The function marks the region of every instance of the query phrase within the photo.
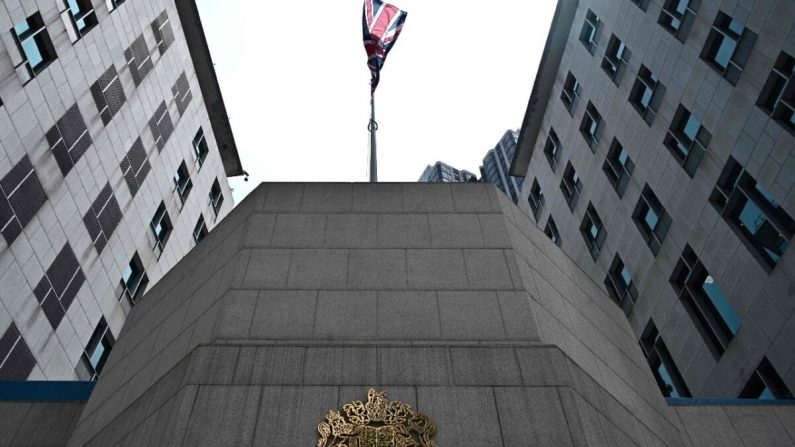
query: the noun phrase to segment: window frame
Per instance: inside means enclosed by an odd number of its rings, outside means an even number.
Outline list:
[[[135,305],[144,293],[149,282],[147,274],[139,256],[136,251],[131,259],[129,264],[125,269],[120,280],[118,297],[127,312]],[[129,276],[126,272],[130,271]]]
[[[203,214],[200,213],[196,224],[193,231],[193,240],[197,246],[209,233]]]
[[[76,371],[83,381],[96,381],[98,380],[110,354],[115,344],[115,339],[103,315],[98,323],[92,335],[82,353],[80,365],[83,368]],[[93,359],[99,345],[103,345],[103,349],[99,359],[95,363]]]
[[[565,108],[569,113],[573,118],[575,108],[581,96],[582,90],[581,85],[575,76],[569,71],[565,80],[564,83],[560,98],[564,104]]]
[[[579,40],[591,55],[593,55],[598,45],[598,38],[601,22],[596,14],[589,8],[586,12],[586,16],[580,33]],[[589,26],[590,28],[590,33],[585,33]]]
[[[629,59],[631,53],[626,44],[622,41],[613,33],[609,40],[601,65],[602,69],[616,86],[619,86],[627,67]]]
[[[200,170],[209,154],[209,145],[208,143],[202,127],[200,127],[195,136],[192,142],[193,150],[194,154],[196,157],[195,163],[198,164],[198,169]],[[203,146],[204,150],[200,150]]]
[[[187,201],[193,186],[192,180],[185,160],[183,160],[179,166],[174,177],[174,184],[175,182],[174,192],[179,196],[180,209],[182,209]]]
[[[89,32],[97,26],[99,22],[97,18],[95,9],[90,0],[62,0],[67,8],[61,12],[61,16],[72,44],[74,44],[83,38]],[[78,10],[77,12],[74,11],[72,1]],[[83,27],[80,26],[80,22],[84,23]]]
[[[613,300],[623,311],[628,316],[638,298],[638,292],[631,274],[618,253],[616,253],[604,281],[605,286],[608,293]],[[625,281],[623,273],[625,270],[630,278],[628,283]]]
[[[224,200],[223,193],[222,189],[219,182],[217,177],[211,187],[209,195],[210,201],[210,206],[214,213],[215,219],[217,219]]]
[[[731,84],[736,86],[754,47],[758,35],[747,28],[746,24],[737,20],[720,10],[719,10],[709,32],[700,56],[708,65]],[[735,43],[725,67],[716,59],[727,39],[729,39]],[[743,27],[740,33],[730,28],[735,22]]]
[[[553,243],[559,247],[563,246],[562,245],[562,239],[559,232],[553,217],[550,215],[547,220],[544,230],[544,234],[548,236]]]
[[[565,169],[561,180],[560,187],[568,206],[572,212],[575,208],[582,191],[583,185],[580,177],[570,161],[569,161]]]
[[[528,203],[531,209],[534,219],[538,222],[539,215],[545,204],[545,199],[544,195],[537,178],[534,178],[528,197]]]
[[[580,232],[592,258],[595,262],[598,259],[607,236],[607,232],[601,219],[593,206],[593,204],[589,202],[587,209],[580,227]],[[592,234],[592,228],[596,228],[598,234],[594,235]]]
[[[767,358],[763,357],[759,364],[752,374],[739,396],[740,399],[748,399],[767,400],[762,398],[765,389],[769,389],[774,398],[778,400],[790,400],[794,398],[793,395]]]
[[[18,74],[21,67],[25,67],[27,77],[23,79],[23,84],[26,84],[47,68],[51,63],[57,59],[57,55],[43,19],[40,12],[37,11],[25,19],[15,24],[11,29],[11,33],[22,61],[14,67]],[[26,41],[32,39],[41,60],[35,66],[30,63],[30,56],[25,49]],[[27,29],[21,33],[16,29],[24,23]]]
[[[648,126],[651,127],[661,105],[666,88],[659,81],[659,80],[645,65],[641,64],[636,80],[630,92],[629,101],[640,115]],[[651,91],[651,95],[648,106],[643,104],[643,98],[647,91]]]
[[[633,213],[632,218],[645,241],[647,245],[655,256],[658,255],[672,224],[672,219],[659,199],[647,183],[643,189],[640,197]],[[655,213],[656,221],[653,229],[649,224],[647,220],[648,213]]]
[[[553,172],[557,169],[561,153],[561,143],[554,128],[550,128],[544,148],[543,152]]]
[[[697,15],[697,12],[700,6],[701,0],[670,0],[666,0],[661,9],[660,15],[658,18],[657,23],[682,43],[685,43]],[[684,1],[688,2],[682,12],[677,11],[677,7]],[[673,21],[678,21],[680,24],[677,28],[666,22],[669,18],[673,24]]]
[[[635,166],[629,154],[629,151],[614,137],[603,164],[603,170],[614,190],[618,195],[622,199],[631,178]],[[620,157],[622,153],[626,153],[626,161],[622,163]]]
[[[152,218],[150,225],[152,239],[151,241],[153,250],[158,260],[163,252],[173,230],[173,226],[164,201],[161,201]]]
[[[683,168],[692,179],[706,153],[707,148],[712,137],[711,133],[704,128],[702,122],[691,113],[684,105],[680,104],[663,142],[666,147]],[[698,125],[695,138],[691,139],[685,132],[691,119],[695,120]],[[687,150],[687,154],[682,154],[681,149]]]
[[[591,151],[595,153],[599,144],[602,133],[603,133],[604,121],[601,115],[598,111],[593,103],[589,101],[585,111],[579,128],[580,132]]]
[[[650,320],[643,332],[640,341],[640,345],[659,388],[664,397],[672,397],[670,391],[666,392],[666,386],[665,382],[659,373],[659,367],[663,365],[671,380],[672,391],[675,390],[679,398],[690,398],[692,396],[661,335],[654,324],[653,320]]]
[[[781,51],[761,92],[756,104],[761,109],[792,135],[795,136],[795,57],[785,52]]]

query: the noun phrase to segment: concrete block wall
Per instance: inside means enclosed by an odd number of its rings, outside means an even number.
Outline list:
[[[0,6],[0,97],[3,102],[0,112],[0,178],[27,154],[49,199],[10,247],[0,238],[0,333],[15,323],[37,361],[29,380],[76,380],[75,367],[100,318],[104,316],[114,336],[119,334],[126,317],[116,292],[122,273],[137,250],[151,283],[157,282],[182,256],[194,247],[192,232],[201,212],[210,230],[217,224],[207,199],[213,181],[218,177],[225,199],[218,221],[233,207],[232,198],[174,1],[127,1],[111,12],[103,0],[92,0],[99,24],[73,45],[70,41],[59,13],[67,7],[63,1],[4,0]],[[71,246],[87,279],[57,330],[53,330],[32,292],[66,242]],[[39,10],[59,58],[25,85],[12,67],[20,57],[11,35],[12,27]],[[44,135],[73,103],[78,106],[94,142],[65,179],[58,168]],[[96,252],[82,219],[105,184],[109,182],[124,216],[101,255]],[[89,88],[112,63],[116,67],[127,101],[107,126],[103,125]],[[143,141],[152,169],[139,192],[133,199],[118,165],[138,136]],[[123,51],[143,32],[154,67],[138,88],[134,85]],[[150,241],[150,222],[160,202],[164,200],[174,228],[165,250],[157,260]],[[163,99],[176,128],[163,151],[157,152],[148,122]],[[177,39],[162,56],[156,46],[150,23],[165,9]],[[186,161],[194,187],[183,209],[174,190],[173,178],[181,161]],[[181,117],[170,89],[184,70],[194,99]],[[201,125],[211,151],[201,169],[195,162],[191,141]]]
[[[579,4],[526,176],[520,207],[531,216],[528,198],[533,179],[537,179],[547,200],[537,219],[542,229],[552,215],[562,236],[562,250],[601,287],[616,253],[621,256],[640,294],[629,318],[637,339],[652,318],[693,395],[704,397],[737,397],[765,355],[791,390],[795,389],[795,255],[790,248],[773,271],[768,273],[708,200],[730,155],[736,159],[763,187],[772,193],[791,217],[795,214],[795,138],[755,104],[781,50],[795,55],[795,11],[790,0],[757,1],[701,0],[693,26],[683,44],[657,23],[664,1],[650,0],[645,11],[630,2],[619,0],[580,0]],[[668,281],[687,243],[692,247],[743,321],[739,330],[720,359],[715,359]],[[699,57],[718,10],[740,20],[759,37],[737,85],[733,86]],[[692,180],[662,143],[680,102],[696,116],[713,136],[702,161]],[[654,256],[633,222],[632,214],[646,183],[653,190],[674,222],[658,255]],[[666,90],[653,124],[649,127],[628,101],[641,63],[651,70]],[[616,194],[601,167],[614,137],[625,147],[636,166],[622,199]],[[607,230],[607,239],[596,262],[592,258],[579,231],[588,203],[592,202]],[[622,40],[631,52],[625,72],[616,86],[600,66],[612,33]],[[587,145],[578,130],[588,101],[593,103],[604,119],[602,137],[594,152]],[[583,191],[574,210],[570,211],[559,187],[566,163],[570,161],[583,181]],[[578,39],[589,8],[600,18],[600,32],[593,56]],[[559,98],[569,70],[581,82],[582,94],[571,116]],[[542,151],[552,127],[563,145],[558,168],[554,173]]]
[[[78,421],[81,413],[85,405],[85,401],[41,402],[20,401],[18,402],[0,402],[0,431],[3,435],[0,445],[4,446],[29,446],[52,447],[63,446],[67,444]]]

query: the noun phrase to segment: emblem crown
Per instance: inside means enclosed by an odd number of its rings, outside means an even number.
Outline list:
[[[435,433],[436,429],[429,417],[414,410],[407,404],[397,401],[390,401],[386,392],[369,389],[367,402],[355,401],[343,405],[344,416],[338,411],[330,410],[326,416],[326,422],[319,423],[318,430],[320,437],[316,447],[438,447],[431,439]]]

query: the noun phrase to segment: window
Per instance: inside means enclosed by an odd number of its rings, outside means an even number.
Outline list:
[[[76,103],[75,104],[67,110],[67,111],[46,134],[46,138],[49,144],[58,165],[64,177],[66,177],[75,165],[93,143],[93,141],[89,133],[83,117]]]
[[[572,116],[581,93],[581,86],[571,72],[568,72],[561,95],[561,99],[565,105],[566,109]]]
[[[592,54],[594,53],[596,47],[600,22],[595,13],[589,9],[586,14],[586,16],[580,36],[580,40],[588,51]]]
[[[638,293],[628,269],[625,265],[620,256],[616,254],[604,282],[609,295],[624,312],[628,316],[638,298]]]
[[[81,360],[76,369],[79,378],[84,381],[97,381],[105,364],[115,343],[115,339],[112,334],[103,316],[96,327],[82,355]]]
[[[202,241],[208,234],[208,230],[203,215],[200,214],[199,218],[197,222],[193,231],[193,238],[196,244]]]
[[[757,103],[757,105],[788,131],[795,136],[795,58],[784,52],[781,52],[766,83],[763,88]]]
[[[711,134],[702,126],[700,121],[690,113],[690,111],[680,104],[675,115],[671,126],[664,140],[664,144],[691,178],[693,177],[701,161],[705,154],[706,149],[711,139]]]
[[[106,127],[115,115],[126,101],[126,97],[118,76],[115,66],[111,65],[90,88],[93,98],[101,117],[103,123]]]
[[[757,368],[752,375],[739,397],[742,399],[793,399],[793,394],[789,390],[766,357],[764,357]]]
[[[12,322],[10,326],[0,339],[0,381],[22,381],[26,380],[36,365],[36,361],[32,353],[22,337],[16,325]]]
[[[598,145],[600,136],[601,136],[602,120],[601,116],[591,101],[589,101],[580,126],[580,132],[593,152],[595,152]]]
[[[629,156],[628,152],[618,140],[614,138],[609,150],[603,166],[603,170],[608,178],[609,181],[620,198],[623,196],[632,174],[634,170],[634,163]]]
[[[150,224],[151,233],[154,238],[152,242],[154,251],[157,257],[160,257],[167,243],[173,228],[171,221],[164,202],[161,202],[154,215]]]
[[[174,178],[176,192],[180,198],[180,203],[184,206],[185,203],[192,189],[192,184],[185,161],[183,160],[178,169]]]
[[[654,323],[651,319],[641,337],[640,344],[657,383],[664,397],[683,398],[689,398],[691,395],[683,379]]]
[[[0,181],[0,231],[9,246],[15,241],[25,227],[29,223],[46,201],[47,197],[36,173],[27,155],[25,155]]]
[[[661,26],[676,37],[680,41],[684,43],[695,19],[701,0],[665,0],[664,4],[659,17],[658,22]]]
[[[162,151],[171,135],[174,129],[172,121],[165,101],[163,101],[158,107],[149,122],[150,129],[152,132],[158,152]]]
[[[539,214],[545,203],[545,199],[539,183],[538,183],[537,179],[534,179],[528,198],[528,201],[534,217],[537,222],[538,220]]]
[[[142,185],[151,169],[147,154],[144,148],[140,136],[136,140],[121,162],[120,167],[131,194],[134,198]]]
[[[559,139],[554,129],[555,128],[550,128],[548,136],[544,149],[544,153],[548,161],[553,172],[557,169],[558,164],[560,157],[561,148],[561,144]]]
[[[651,126],[654,119],[661,104],[665,89],[658,79],[645,65],[641,65],[637,78],[630,94],[629,101],[647,124]]]
[[[161,55],[165,53],[170,46],[175,40],[172,28],[166,11],[164,10],[152,23],[152,28],[159,51]]]
[[[559,248],[562,244],[562,240],[554,220],[550,214],[544,230],[544,232]]]
[[[137,302],[144,293],[148,283],[148,279],[142,263],[136,252],[123,272],[119,287],[119,298],[127,310]]]
[[[571,162],[569,162],[565,170],[560,186],[562,192],[571,211],[573,211],[576,206],[579,196],[582,190],[582,183]]]
[[[672,222],[670,217],[665,210],[659,200],[647,184],[645,185],[640,198],[633,213],[633,220],[655,257],[659,252]]]
[[[17,70],[23,67],[25,72],[23,82],[26,82],[33,78],[43,70],[53,61],[57,58],[53,45],[45,26],[41,15],[38,11],[25,20],[16,24],[12,30],[12,34],[16,43],[22,59],[20,63],[14,65]]]
[[[758,36],[746,28],[744,24],[719,10],[700,57],[734,86],[736,85]]]
[[[172,88],[172,92],[180,115],[181,117],[185,112],[192,99],[192,95],[187,77],[184,71],[182,73]]]
[[[216,218],[217,218],[222,205],[224,199],[221,188],[219,182],[216,178],[211,188],[209,196],[210,200],[210,204],[214,212]]]
[[[34,294],[53,329],[56,330],[86,279],[82,271],[78,261],[68,242],[57,256],[34,290]]]
[[[201,127],[193,139],[193,145],[195,156],[200,168],[202,166],[209,152],[208,144],[205,138],[204,133]]]
[[[606,238],[607,233],[599,216],[592,204],[589,203],[582,223],[580,227],[580,231],[592,257],[596,261]]]
[[[769,272],[778,264],[795,232],[795,221],[781,206],[778,200],[752,177],[742,167],[734,158],[730,157],[709,200],[748,248]]]
[[[62,19],[66,27],[66,29],[72,43],[76,42],[97,25],[98,21],[94,10],[90,0],[64,0],[66,8],[61,14]]]
[[[741,322],[732,305],[715,280],[709,273],[688,244],[685,249],[672,274],[670,282],[714,357],[719,359],[738,330]]]
[[[610,79],[617,85],[619,84],[629,58],[630,53],[625,44],[613,34],[610,39],[601,66]]]
[[[106,4],[109,11],[113,11],[114,10],[120,6],[126,1],[124,0],[106,0]]]
[[[101,254],[122,218],[122,213],[117,200],[111,188],[110,183],[107,183],[94,201],[91,207],[84,216],[83,220],[91,238],[94,246],[98,253]]]
[[[645,12],[647,10],[648,6],[649,0],[629,0],[638,7]]]
[[[124,52],[125,56],[132,77],[136,88],[141,84],[153,67],[150,54],[145,40],[142,33]]]

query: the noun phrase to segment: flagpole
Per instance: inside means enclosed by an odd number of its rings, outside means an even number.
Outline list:
[[[370,141],[370,183],[377,183],[377,161],[376,138],[376,132],[378,129],[378,125],[375,119],[374,93],[374,89],[371,88],[371,116],[368,128],[371,134]]]

